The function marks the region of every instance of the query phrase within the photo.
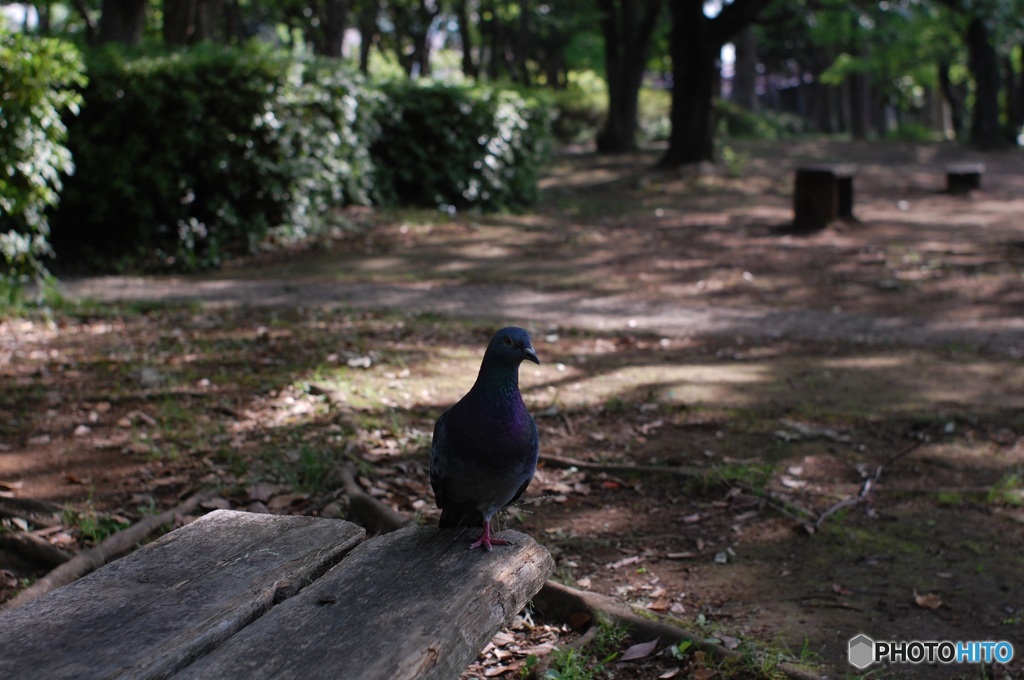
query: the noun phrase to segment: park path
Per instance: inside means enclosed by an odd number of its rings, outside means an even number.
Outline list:
[[[198,302],[213,306],[327,307],[366,310],[382,309],[441,314],[464,318],[480,318],[527,325],[567,326],[597,331],[643,331],[664,336],[736,336],[751,340],[833,341],[867,345],[925,347],[964,346],[1019,357],[1024,355],[1024,318],[983,318],[955,319],[865,315],[813,309],[790,309],[682,304],[627,294],[598,295],[586,290],[546,291],[499,285],[385,284],[341,283],[313,277],[260,278],[103,276],[65,281],[66,292],[73,298],[109,302]]]

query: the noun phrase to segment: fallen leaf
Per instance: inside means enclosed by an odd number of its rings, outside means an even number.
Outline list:
[[[249,499],[252,501],[266,502],[276,494],[286,489],[281,485],[264,482],[260,482],[249,487],[248,491]]]
[[[667,611],[671,605],[671,600],[667,597],[660,597],[652,601],[648,608],[654,611]]]
[[[832,587],[833,592],[841,596],[849,596],[854,594],[854,591],[853,591],[833,582]]]
[[[572,629],[576,630],[580,630],[592,621],[592,617],[589,613],[583,612],[574,612],[569,615],[567,622]]]
[[[730,650],[734,650],[738,648],[740,641],[739,639],[731,636],[725,635],[720,635],[720,639],[723,646]]]
[[[615,570],[622,567],[637,563],[642,559],[638,556],[633,556],[631,557],[627,557],[613,563],[606,564],[606,568],[611,570]]]
[[[928,593],[924,595],[919,595],[914,589],[913,593],[915,602],[920,607],[934,610],[944,606],[939,596],[933,593]]]
[[[675,667],[667,670],[658,676],[658,680],[667,680],[676,677],[680,672],[680,667]]]
[[[644,658],[653,653],[656,648],[660,638],[655,638],[654,640],[647,642],[633,645],[625,650],[618,661],[626,661]]]

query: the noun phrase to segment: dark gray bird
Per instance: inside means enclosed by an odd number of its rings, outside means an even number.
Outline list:
[[[431,454],[430,476],[437,506],[443,510],[439,525],[442,529],[463,526],[482,526],[482,536],[470,545],[470,549],[481,547],[489,551],[492,545],[503,545],[509,542],[491,537],[490,521],[497,512],[519,499],[529,484],[536,469],[539,442],[537,428],[523,401],[518,385],[519,367],[523,360],[540,363],[527,330],[508,326],[496,332],[487,347],[476,382],[465,396],[440,416],[435,425]]]

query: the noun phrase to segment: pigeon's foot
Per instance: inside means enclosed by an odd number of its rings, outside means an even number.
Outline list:
[[[490,524],[489,521],[484,524],[482,536],[476,541],[472,543],[469,547],[470,550],[478,548],[482,548],[489,552],[494,545],[509,545],[512,543],[506,540],[492,537],[490,529]]]

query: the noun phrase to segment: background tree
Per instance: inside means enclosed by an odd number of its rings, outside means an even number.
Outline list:
[[[598,150],[607,154],[635,150],[638,112],[638,97],[648,63],[651,41],[663,8],[663,0],[597,0],[601,13],[601,28],[605,43],[605,73],[608,86],[608,114],[606,123],[597,138]]]
[[[713,105],[720,77],[719,59],[723,45],[755,20],[771,0],[736,0],[722,7],[721,12],[714,18],[707,16],[703,0],[670,0],[671,28],[669,44],[673,75],[670,146],[659,161],[659,166],[666,167],[714,160],[714,116]]]

